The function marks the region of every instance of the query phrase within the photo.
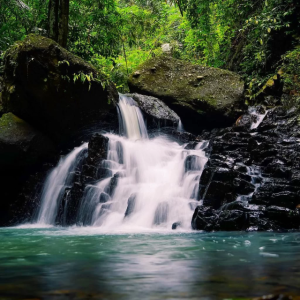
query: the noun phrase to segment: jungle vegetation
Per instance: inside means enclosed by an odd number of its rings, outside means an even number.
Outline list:
[[[246,82],[249,101],[255,99],[268,80],[280,71],[290,90],[295,95],[299,96],[300,42],[300,0],[130,0],[0,0],[0,52],[2,56],[15,41],[24,39],[30,32],[50,37],[75,54],[90,62],[110,77],[120,91],[127,91],[127,76],[140,64],[150,57],[162,54],[161,46],[166,43],[170,44],[174,57],[205,65],[233,70],[241,74]]]

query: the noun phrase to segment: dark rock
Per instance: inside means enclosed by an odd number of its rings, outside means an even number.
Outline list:
[[[100,134],[94,134],[91,138],[89,143],[88,150],[88,156],[87,161],[92,165],[95,167],[98,167],[101,161],[107,158],[108,150],[108,145],[109,139],[106,137]]]
[[[121,177],[121,174],[119,173],[117,173],[111,178],[109,186],[107,187],[107,191],[105,192],[111,196],[112,196],[117,186],[119,178]]]
[[[176,230],[177,228],[181,226],[181,222],[176,222],[172,224],[172,230]]]
[[[51,40],[38,35],[29,35],[25,40],[17,43],[7,51],[4,60],[5,65],[4,74],[3,107],[6,112],[12,112],[50,135],[57,140],[61,141],[92,125],[100,124],[105,127],[112,111],[117,117],[114,103],[118,100],[118,94],[113,84],[109,82],[104,90],[100,81],[106,81],[105,76],[97,71],[94,67],[67,51]],[[84,83],[79,77],[84,78]]]
[[[195,211],[192,218],[191,225],[194,230],[213,230],[215,224],[218,218],[218,215],[216,211],[210,207],[206,206],[198,206],[195,210]]]
[[[255,120],[253,115],[247,114],[246,115],[242,115],[242,116],[238,118],[234,126],[233,125],[233,130],[238,131],[250,130],[250,128],[252,124]]]
[[[138,77],[131,75],[128,82],[129,87],[131,92],[149,95],[159,98],[164,102],[179,115],[186,130],[199,133],[199,129],[220,127],[232,124],[238,117],[241,113],[243,105],[242,97],[244,89],[244,83],[238,75],[231,72],[220,69],[191,64],[185,61],[175,59],[167,55],[162,55],[149,60],[138,68],[140,75]],[[156,72],[152,72],[153,66],[156,66]],[[204,77],[199,81],[198,76]]]
[[[125,217],[127,217],[131,215],[134,211],[136,204],[136,195],[134,194],[130,196],[128,200],[127,208],[125,213]]]
[[[268,111],[260,125],[249,133],[250,117],[245,115],[239,122],[243,123],[237,131],[238,123],[232,129],[220,130],[216,133],[205,133],[205,138],[210,137],[209,147],[205,149],[209,157],[199,183],[199,195],[198,199],[203,200],[203,207],[197,207],[192,220],[193,228],[204,230],[246,230],[250,231],[279,230],[299,229],[299,208],[298,210],[300,191],[300,154],[299,137],[300,127],[298,123],[299,108],[294,108],[287,110],[281,107],[277,107]],[[264,108],[256,107],[256,113],[265,114]]]
[[[3,115],[0,121],[0,165],[1,171],[8,169],[12,170],[13,169],[27,168],[35,166],[44,162],[52,158],[56,153],[55,146],[51,140],[43,134],[21,119],[10,113],[8,113]]]

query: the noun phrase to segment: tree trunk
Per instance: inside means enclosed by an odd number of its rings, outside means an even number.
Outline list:
[[[58,38],[58,42],[61,46],[65,48],[67,45],[68,30],[69,16],[69,0],[60,0],[59,15],[59,19]]]
[[[50,0],[49,3],[48,19],[49,27],[49,37],[59,43],[62,47],[66,47],[67,45],[68,30],[69,16],[69,0]]]
[[[52,39],[56,41],[58,41],[58,18],[59,4],[59,0],[50,0],[49,3],[48,17],[49,27],[49,37]]]

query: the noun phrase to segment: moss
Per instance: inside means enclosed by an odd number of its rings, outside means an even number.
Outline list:
[[[176,59],[164,54],[149,60],[142,64],[129,78],[128,85],[132,93],[138,93],[153,96],[165,101],[181,118],[186,129],[192,132],[198,132],[193,128],[203,126],[214,127],[231,125],[240,115],[242,111],[244,103],[243,97],[244,87],[244,83],[239,75],[229,71],[210,67],[193,64],[188,62]]]
[[[4,59],[10,61],[10,64],[17,66],[18,57],[21,52],[30,53],[40,51],[45,51],[45,53],[52,51],[55,51],[60,54],[58,55],[65,58],[63,61],[67,61],[69,65],[78,66],[85,69],[85,73],[88,74],[93,73],[94,78],[101,81],[106,79],[105,75],[100,73],[90,64],[86,62],[78,56],[72,54],[62,47],[57,43],[51,39],[34,34],[29,34],[25,39],[14,44],[6,53]],[[59,66],[59,61],[57,57],[53,57],[52,62],[54,65]]]
[[[129,79],[129,87],[135,86],[147,92],[151,91],[158,96],[163,97],[174,97],[178,101],[184,103],[197,102],[200,104],[205,103],[215,107],[219,101],[221,105],[225,105],[231,102],[233,98],[237,93],[239,97],[243,92],[244,83],[238,75],[229,71],[216,68],[194,65],[190,63],[173,58],[167,55],[163,55],[147,61],[136,69],[140,76],[131,75]]]
[[[21,119],[11,113],[7,113],[2,116],[0,120],[0,134],[5,135],[6,133],[10,135],[11,135],[13,130],[19,131],[19,126],[28,127],[27,123],[25,122]],[[17,133],[16,131],[15,134]]]

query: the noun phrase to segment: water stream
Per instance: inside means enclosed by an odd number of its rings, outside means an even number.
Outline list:
[[[111,176],[97,182],[86,186],[79,210],[77,214],[77,225],[101,226],[105,231],[114,230],[120,228],[129,231],[147,230],[151,228],[170,229],[174,223],[184,229],[190,229],[190,224],[193,212],[196,207],[200,176],[207,161],[204,150],[207,143],[203,142],[199,143],[194,150],[185,150],[185,145],[181,145],[164,135],[158,135],[149,139],[145,123],[141,112],[132,98],[121,95],[118,107],[119,111],[120,135],[112,134],[105,134],[109,139],[107,159],[103,161],[99,167],[106,169]],[[61,160],[57,167],[50,174],[45,184],[42,198],[41,207],[38,214],[38,224],[44,224],[54,225],[57,213],[57,208],[63,196],[65,188],[69,186],[76,166],[80,163],[83,151],[87,148],[87,143],[74,149],[71,153]]]

